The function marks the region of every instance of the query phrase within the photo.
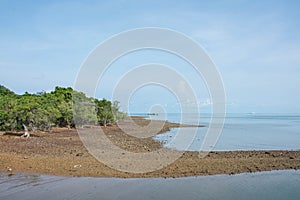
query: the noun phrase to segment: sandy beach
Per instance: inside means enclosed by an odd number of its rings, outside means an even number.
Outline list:
[[[36,173],[53,175],[74,176],[105,177],[121,177],[125,178],[134,177],[180,177],[219,174],[236,174],[246,172],[253,172],[288,169],[300,169],[300,151],[234,151],[210,152],[205,158],[201,159],[198,156],[198,152],[182,152],[183,154],[177,161],[164,168],[153,172],[137,174],[117,171],[108,167],[91,156],[83,145],[77,133],[76,129],[54,128],[52,133],[38,132],[31,132],[31,138],[21,138],[22,132],[18,133],[8,132],[0,136],[0,171],[12,175],[15,173]],[[107,126],[102,128],[109,139],[115,144],[128,151],[137,152],[148,152],[163,148],[160,142],[156,141],[151,138],[138,138],[126,134],[117,126]],[[187,125],[182,125],[174,123],[165,122],[161,133],[170,129]],[[146,120],[141,117],[134,117],[134,121],[141,126],[146,126],[150,121]],[[133,127],[129,120],[124,120],[123,125],[129,129]],[[121,159],[129,159],[125,157]]]

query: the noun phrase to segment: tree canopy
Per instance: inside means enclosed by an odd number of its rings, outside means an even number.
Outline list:
[[[92,97],[87,97],[84,93],[76,91],[71,88],[55,87],[55,90],[51,92],[40,92],[36,94],[32,94],[26,93],[22,95],[18,95],[5,87],[0,85],[0,130],[18,130],[22,129],[22,124],[24,124],[32,130],[49,130],[53,127],[74,127],[76,123],[77,126],[88,125],[95,125],[99,124],[105,126],[109,124],[114,124],[117,120],[126,116],[126,114],[119,111],[119,103],[116,101],[113,103],[105,99],[100,100]]]

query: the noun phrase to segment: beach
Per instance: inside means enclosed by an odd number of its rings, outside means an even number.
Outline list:
[[[8,132],[0,136],[0,171],[9,175],[20,173],[32,173],[67,176],[102,177],[139,178],[162,177],[177,177],[198,176],[220,174],[237,174],[247,172],[255,172],[277,170],[292,169],[296,170],[300,169],[300,151],[274,150],[238,151],[215,151],[211,152],[203,159],[199,158],[199,152],[182,152],[182,156],[170,165],[156,171],[144,173],[133,173],[123,172],[110,168],[93,157],[87,150],[82,143],[79,137],[76,129],[58,128],[53,128],[52,133],[44,132],[31,132],[31,138],[21,138],[22,132],[16,133],[12,133]],[[136,152],[150,152],[158,149],[163,148],[161,143],[151,137],[145,138],[137,138],[124,133],[118,126],[114,125],[113,126],[101,127],[107,137],[116,145],[127,151]],[[176,123],[164,122],[164,126],[158,134],[162,133],[172,128],[187,127],[191,125],[181,125]],[[141,117],[133,117],[135,123],[141,126],[146,126],[151,122]],[[121,123],[130,130],[134,132],[134,126],[130,120],[126,120]],[[86,131],[100,127],[85,127]],[[121,155],[119,159],[131,159]],[[160,123],[163,121],[156,121]]]

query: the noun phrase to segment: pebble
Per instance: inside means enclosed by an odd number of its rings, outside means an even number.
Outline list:
[[[78,165],[74,165],[74,168],[81,168],[82,167],[79,163]]]
[[[77,153],[76,156],[83,156],[83,153]]]

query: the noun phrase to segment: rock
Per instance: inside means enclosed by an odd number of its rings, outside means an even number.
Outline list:
[[[76,156],[83,156],[83,153],[77,153]]]

